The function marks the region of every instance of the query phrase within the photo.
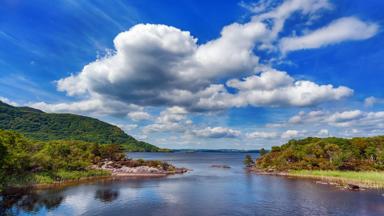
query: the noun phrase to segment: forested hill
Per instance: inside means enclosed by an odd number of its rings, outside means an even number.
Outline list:
[[[332,137],[326,138],[315,138],[311,137],[299,140],[292,140],[280,147],[276,146],[268,153],[263,155],[257,159],[255,165],[257,169],[282,171],[291,170],[351,170],[355,171],[378,170],[384,170],[384,136],[377,136],[375,137],[361,137],[348,139]]]
[[[71,114],[46,113],[40,110],[28,107],[15,107],[0,101],[0,129],[17,131],[32,139],[39,140],[78,140],[103,144],[111,144],[109,143],[121,144],[127,151],[159,151],[160,149],[153,145],[139,141],[125,133],[118,127],[99,120],[94,118]]]

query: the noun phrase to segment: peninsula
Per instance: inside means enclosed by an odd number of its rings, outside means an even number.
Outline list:
[[[311,137],[299,140],[292,140],[281,146],[276,146],[272,147],[271,151],[262,155],[252,164],[248,162],[249,170],[261,174],[278,175],[285,176],[310,178],[320,180],[320,183],[326,183],[342,185],[357,188],[354,186],[366,188],[384,188],[384,136],[378,136],[374,137],[361,137],[348,139],[332,137],[326,138],[319,138]]]

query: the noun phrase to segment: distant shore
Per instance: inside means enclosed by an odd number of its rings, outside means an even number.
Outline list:
[[[261,170],[253,168],[250,168],[249,171],[256,174],[265,175],[273,175],[277,176],[290,177],[310,179],[317,180],[316,183],[323,184],[333,185],[341,187],[348,189],[356,190],[361,189],[384,189],[384,172],[368,171],[363,171],[359,172],[355,171],[338,171],[316,170],[297,170],[283,171]]]

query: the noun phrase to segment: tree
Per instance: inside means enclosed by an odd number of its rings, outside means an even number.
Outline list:
[[[259,151],[260,156],[262,156],[266,154],[268,152],[263,148],[262,147]]]
[[[254,162],[251,156],[250,155],[246,155],[244,161],[243,162],[246,167],[250,167],[255,164],[254,163]]]
[[[7,155],[8,154],[7,149],[5,145],[3,145],[1,138],[0,141],[0,190],[1,192],[2,185],[4,182],[5,175],[4,172],[3,167],[3,163],[5,159],[5,158]]]

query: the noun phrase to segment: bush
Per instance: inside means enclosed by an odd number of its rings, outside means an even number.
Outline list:
[[[250,155],[246,155],[243,162],[245,166],[249,167],[255,164],[254,163],[254,162],[251,156]]]

